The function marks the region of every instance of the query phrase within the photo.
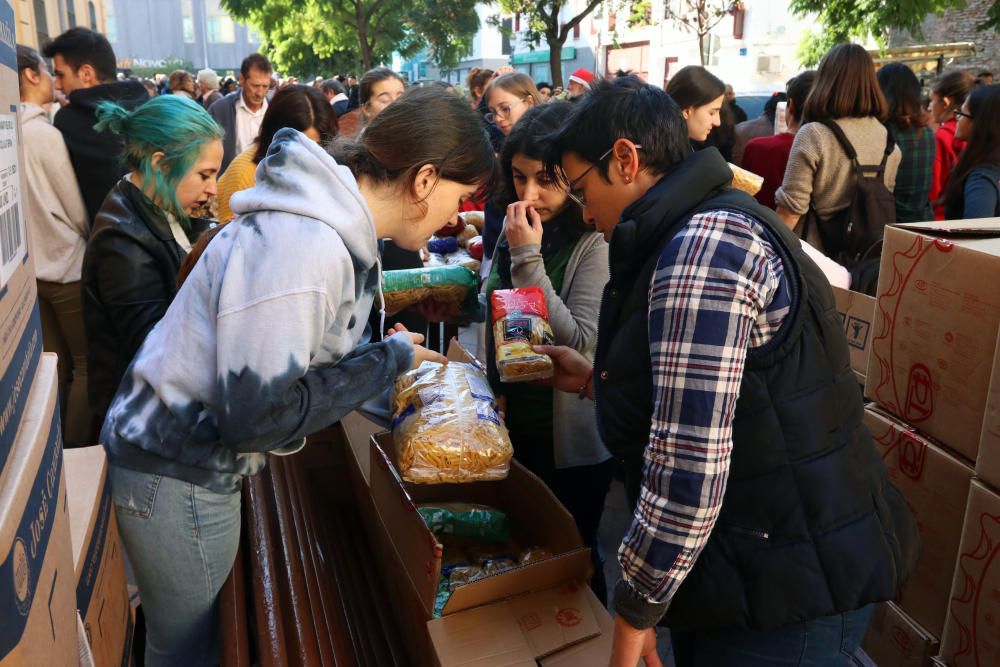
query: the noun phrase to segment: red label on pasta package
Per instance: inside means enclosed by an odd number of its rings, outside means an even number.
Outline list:
[[[494,322],[510,314],[535,315],[548,320],[548,313],[544,293],[540,287],[528,287],[494,291],[491,296],[492,312],[492,318]]]

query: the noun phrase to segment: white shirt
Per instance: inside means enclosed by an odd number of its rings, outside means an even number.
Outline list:
[[[244,152],[254,141],[259,133],[264,114],[268,106],[266,98],[257,112],[252,111],[246,106],[244,97],[241,91],[236,107],[236,155]]]

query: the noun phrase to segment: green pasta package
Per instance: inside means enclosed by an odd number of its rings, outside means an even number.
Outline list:
[[[442,502],[419,505],[418,511],[430,529],[437,534],[448,534],[463,537],[478,538],[488,542],[505,542],[509,536],[508,516],[500,510],[485,505],[459,502]]]
[[[395,442],[398,468],[405,481],[416,483],[458,483],[505,479],[508,473],[513,450],[506,427],[500,421],[495,397],[482,370],[471,364],[453,361],[445,365],[425,360],[419,367],[399,376],[393,388],[392,413],[392,429]]]
[[[477,294],[479,281],[477,274],[464,265],[440,265],[420,268],[384,271],[382,277],[382,288],[385,300],[386,314],[390,316],[430,298],[451,307],[450,316],[457,318],[471,316],[478,312]]]

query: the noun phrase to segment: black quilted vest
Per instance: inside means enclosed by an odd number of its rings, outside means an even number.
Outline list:
[[[746,213],[763,223],[768,241],[778,251],[791,286],[792,308],[780,331],[764,346],[749,352],[735,413],[730,474],[720,516],[706,546],[670,604],[664,624],[678,630],[737,629],[765,630],[859,608],[868,603],[891,599],[911,571],[918,554],[916,524],[899,492],[891,483],[863,422],[863,401],[850,366],[847,342],[828,282],[781,220],[746,194],[726,187],[732,174],[716,150],[708,148],[687,158],[625,212],[610,243],[610,278],[603,295],[595,363],[595,385],[600,430],[606,444],[633,475],[641,474],[642,456],[649,437],[653,396],[647,327],[649,285],[661,251],[696,212],[725,209]]]

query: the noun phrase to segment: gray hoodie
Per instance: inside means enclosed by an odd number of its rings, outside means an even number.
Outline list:
[[[305,435],[329,425],[385,389],[413,363],[413,347],[403,333],[371,345],[366,323],[378,289],[377,243],[373,220],[351,172],[301,133],[288,129],[279,132],[258,168],[256,186],[233,196],[232,207],[238,217],[211,242],[160,322],[151,331],[126,374],[106,418],[101,438],[114,465],[189,481],[219,492],[236,491],[243,476],[257,473],[265,463],[265,453],[298,444]]]

